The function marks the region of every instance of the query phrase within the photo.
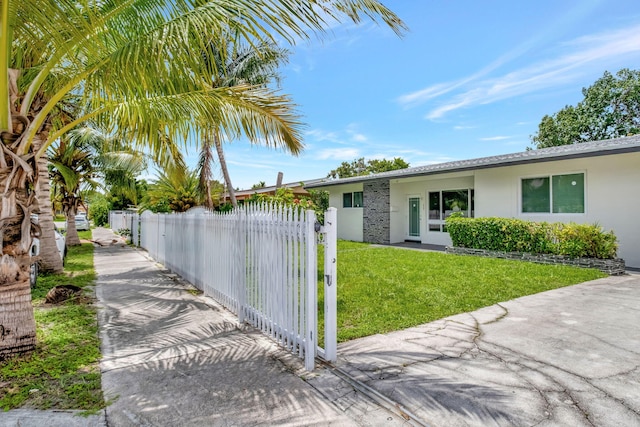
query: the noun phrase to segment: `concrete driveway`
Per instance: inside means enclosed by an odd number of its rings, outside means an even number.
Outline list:
[[[454,316],[407,330],[355,340],[339,345],[337,369],[360,381],[364,388],[389,400],[392,405],[402,409],[413,424],[441,426],[640,426],[640,274],[607,278],[505,302],[470,313]],[[315,380],[321,389],[322,376]]]

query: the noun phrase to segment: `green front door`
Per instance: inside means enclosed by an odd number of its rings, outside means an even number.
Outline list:
[[[420,237],[420,197],[409,197],[409,226],[408,235],[410,238],[415,237]]]

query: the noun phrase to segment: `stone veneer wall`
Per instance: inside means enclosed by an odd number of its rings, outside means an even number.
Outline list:
[[[447,246],[445,249],[446,253],[462,255],[472,255],[497,258],[519,260],[547,264],[557,264],[568,265],[586,268],[595,268],[609,275],[620,275],[625,274],[625,263],[623,259],[611,259],[581,258],[570,258],[565,256],[546,254],[534,254],[515,252],[505,252],[459,247],[455,247]]]
[[[363,238],[364,242],[380,244],[390,244],[390,181],[387,179],[377,179],[379,180],[365,181],[363,185]]]

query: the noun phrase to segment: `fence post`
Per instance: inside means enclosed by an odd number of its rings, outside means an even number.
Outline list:
[[[325,240],[324,251],[324,335],[325,339],[324,348],[326,361],[336,362],[337,358],[337,209],[332,207],[325,212],[324,238]]]
[[[233,215],[237,222],[235,240],[235,254],[234,261],[236,274],[232,276],[237,287],[238,321],[241,325],[245,323],[245,309],[247,305],[246,298],[247,288],[247,259],[248,255],[247,246],[248,215],[247,208],[243,206],[235,211]]]
[[[317,342],[317,242],[316,238],[315,225],[316,218],[313,210],[306,211],[305,232],[306,256],[307,264],[306,268],[307,300],[306,312],[305,353],[305,369],[308,371],[314,371]]]

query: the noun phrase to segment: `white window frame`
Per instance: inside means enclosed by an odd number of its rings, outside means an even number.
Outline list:
[[[442,213],[442,209],[444,201],[442,195],[443,192],[461,191],[460,190],[467,191],[468,203],[468,208],[463,212],[466,212],[466,217],[473,218],[475,213],[475,209],[472,210],[472,204],[475,208],[475,187],[468,187],[466,188],[448,188],[436,190],[427,190],[425,199],[426,227],[425,229],[427,233],[447,233],[445,230],[445,223],[446,219]],[[439,193],[439,219],[430,219],[430,193],[435,193]],[[431,225],[439,226],[439,230],[431,230]],[[473,204],[472,201],[472,191],[473,193]]]
[[[519,211],[520,215],[543,216],[547,216],[551,215],[556,216],[586,216],[588,203],[587,196],[588,193],[587,188],[588,183],[586,170],[580,170],[576,171],[572,171],[555,173],[550,172],[542,174],[533,174],[519,177],[518,184],[518,197]],[[567,213],[553,213],[553,176],[574,175],[576,174],[583,174],[583,192],[584,190],[583,198],[584,202],[583,207],[583,212]],[[534,179],[537,178],[548,178],[549,180],[550,199],[549,212],[523,212],[523,202],[522,181],[528,179]]]
[[[346,191],[342,193],[342,208],[345,209],[352,209],[356,208],[357,209],[362,209],[364,205],[364,192],[361,190],[357,191]],[[360,206],[354,206],[355,202],[355,199],[354,194],[356,193],[362,193],[362,205]],[[351,200],[351,206],[346,207],[345,205],[344,207],[344,198],[346,194],[350,194]]]

